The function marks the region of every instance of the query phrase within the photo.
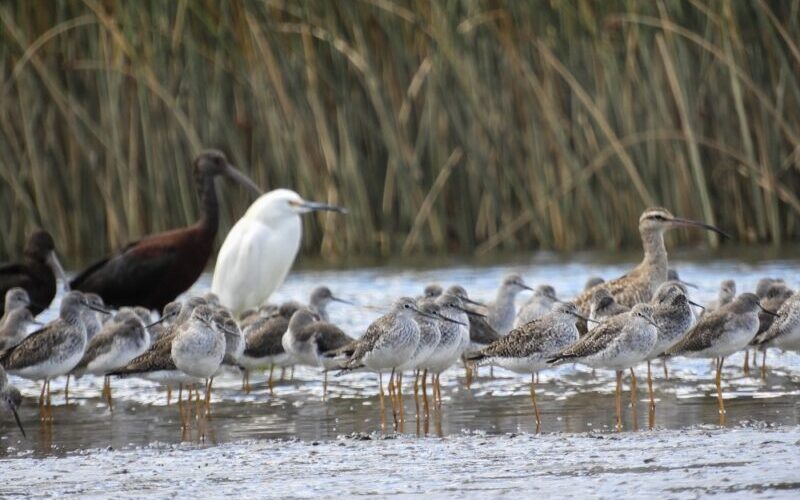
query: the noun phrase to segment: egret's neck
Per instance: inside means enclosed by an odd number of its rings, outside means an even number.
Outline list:
[[[197,173],[195,179],[201,204],[201,214],[199,224],[204,230],[212,235],[216,235],[219,223],[219,205],[215,185],[214,176],[200,173]]]
[[[644,253],[644,259],[642,264],[650,273],[662,277],[661,282],[666,280],[668,264],[668,259],[663,236],[663,231],[659,230],[641,231],[642,242]]]

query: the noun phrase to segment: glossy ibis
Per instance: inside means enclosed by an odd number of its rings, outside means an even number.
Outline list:
[[[247,177],[230,164],[223,153],[215,150],[209,150],[198,156],[194,162],[194,173],[201,204],[201,216],[196,223],[188,227],[151,235],[128,245],[117,254],[103,259],[90,266],[73,279],[72,287],[77,290],[98,293],[107,305],[116,307],[137,305],[159,310],[191,286],[198,279],[210,257],[219,222],[219,207],[214,181],[217,176],[223,175],[260,194],[261,190]]]
[[[61,278],[66,287],[67,281],[63,269],[56,255],[54,241],[47,231],[37,230],[29,236],[24,249],[22,261],[0,265],[0,296],[5,297],[7,291],[18,286],[27,292],[30,300],[28,307],[33,314],[37,315],[49,306],[56,293],[56,277]],[[0,304],[0,317],[4,312],[4,304]]]
[[[256,308],[265,302],[282,283],[290,270],[299,249],[302,233],[301,215],[313,211],[325,210],[346,213],[345,209],[336,206],[304,200],[298,193],[287,189],[277,189],[264,194],[255,201],[229,232],[219,251],[212,283],[212,290],[220,299],[221,304],[237,315],[249,308]]]

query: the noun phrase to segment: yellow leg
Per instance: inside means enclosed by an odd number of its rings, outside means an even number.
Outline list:
[[[649,405],[648,420],[650,429],[654,428],[655,422],[655,404],[654,397],[653,384],[651,372],[651,362],[647,360],[647,374]]]
[[[414,383],[413,388],[415,407],[416,417],[419,421],[420,414],[419,409],[419,379],[420,371],[416,370],[414,374]]]
[[[396,430],[398,423],[398,417],[396,403],[395,389],[393,385],[394,383],[395,371],[394,367],[391,372],[389,384],[390,399],[392,406],[392,411],[393,417],[394,427]]]
[[[621,388],[623,372],[620,370],[616,370],[616,412],[617,416],[616,421],[616,431],[619,432],[622,430],[622,422],[621,415],[622,417],[621,398]]]
[[[637,380],[633,369],[631,366],[630,370],[631,380],[631,403],[632,425],[633,431],[637,430],[638,425],[637,408],[637,392],[638,394]]]
[[[426,368],[422,374],[422,390],[423,402],[424,414],[427,419],[429,415],[429,403],[427,395],[427,376],[428,372]]]
[[[745,375],[749,375],[750,368],[749,367],[749,350],[745,348],[745,355],[743,367],[743,371]]]
[[[725,426],[725,413],[724,402],[722,394],[721,381],[721,373],[723,366],[724,358],[719,358],[719,361],[717,365],[716,381],[717,395],[719,407],[720,422],[720,426]]]
[[[106,389],[106,393],[107,403],[109,410],[113,412],[112,395],[111,384],[110,379],[109,377],[105,377]]]
[[[274,388],[273,377],[274,368],[274,364],[269,366],[271,367],[270,368],[268,380],[268,386],[269,392],[271,396],[274,395],[273,388]],[[286,368],[282,368],[281,376],[281,380],[283,380],[283,374]]]
[[[532,403],[534,410],[536,422],[536,433],[540,433],[540,427],[541,423],[540,414],[537,403],[536,398],[536,394],[535,387],[536,383],[535,374],[531,375],[530,391],[530,395]]]
[[[766,348],[765,348],[762,354],[762,361],[760,371],[761,369],[761,376],[764,381],[766,378],[767,371],[766,358],[767,352]]]
[[[169,386],[168,384],[166,389],[167,391],[167,405],[168,407],[171,403],[171,396],[172,392],[170,384]]]
[[[69,403],[69,390],[70,376],[71,375],[67,374],[65,388],[65,404],[68,405]]]

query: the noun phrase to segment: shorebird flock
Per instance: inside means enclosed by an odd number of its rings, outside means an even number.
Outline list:
[[[715,227],[676,217],[662,207],[645,210],[638,221],[645,253],[641,263],[622,277],[607,281],[593,277],[586,280],[585,291],[575,298],[559,297],[552,285],[529,286],[519,274],[504,277],[492,302],[481,302],[470,297],[464,284],[426,286],[418,297],[399,297],[365,331],[349,333],[331,322],[327,307],[336,302],[374,312],[382,306],[349,303],[324,286],[313,289],[307,303],[291,301],[280,304],[251,302],[259,294],[242,289],[233,306],[226,306],[216,292],[166,302],[157,318],[147,306],[124,306],[112,310],[98,294],[71,290],[62,297],[58,318],[45,325],[37,325],[32,312],[38,307],[23,286],[7,289],[0,328],[0,403],[13,414],[21,432],[25,433],[16,411],[25,402],[13,385],[13,376],[42,382],[39,404],[42,423],[52,422],[51,381],[65,377],[64,401],[68,400],[69,377],[103,377],[102,397],[113,412],[112,381],[117,377],[140,377],[165,386],[169,403],[173,389],[177,389],[181,427],[205,420],[212,407],[213,380],[226,372],[241,374],[243,391],[250,391],[253,373],[264,372],[271,392],[275,370],[301,365],[319,368],[326,399],[328,376],[346,377],[352,371],[367,371],[376,374],[381,418],[384,423],[388,396],[394,427],[404,420],[404,383],[412,384],[418,418],[442,409],[441,373],[457,365],[465,366],[467,386],[480,365],[496,366],[530,376],[530,395],[537,432],[542,425],[536,395],[538,373],[559,364],[576,363],[616,372],[616,430],[622,430],[622,383],[626,372],[630,374],[632,403],[637,393],[636,369],[646,367],[650,426],[655,424],[652,361],[660,359],[667,377],[667,360],[679,356],[714,359],[716,388],[721,426],[726,422],[721,380],[724,360],[738,351],[761,353],[761,371],[766,371],[766,349],[800,350],[800,293],[793,292],[782,279],[763,278],[754,291],[737,294],[734,281],[722,281],[717,300],[704,306],[690,299],[692,285],[683,281],[668,265],[663,233],[676,227],[696,227],[725,234]],[[518,294],[531,294],[517,309]]]

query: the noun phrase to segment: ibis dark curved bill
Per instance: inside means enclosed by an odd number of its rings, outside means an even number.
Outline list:
[[[263,194],[263,190],[256,185],[251,179],[233,166],[228,163],[225,173],[227,177],[252,191],[257,197]]]
[[[676,217],[672,219],[671,218],[671,222],[678,225],[690,227],[697,227],[711,231],[715,232],[726,238],[731,239],[731,235],[720,229],[712,225],[708,224],[698,221]]]

